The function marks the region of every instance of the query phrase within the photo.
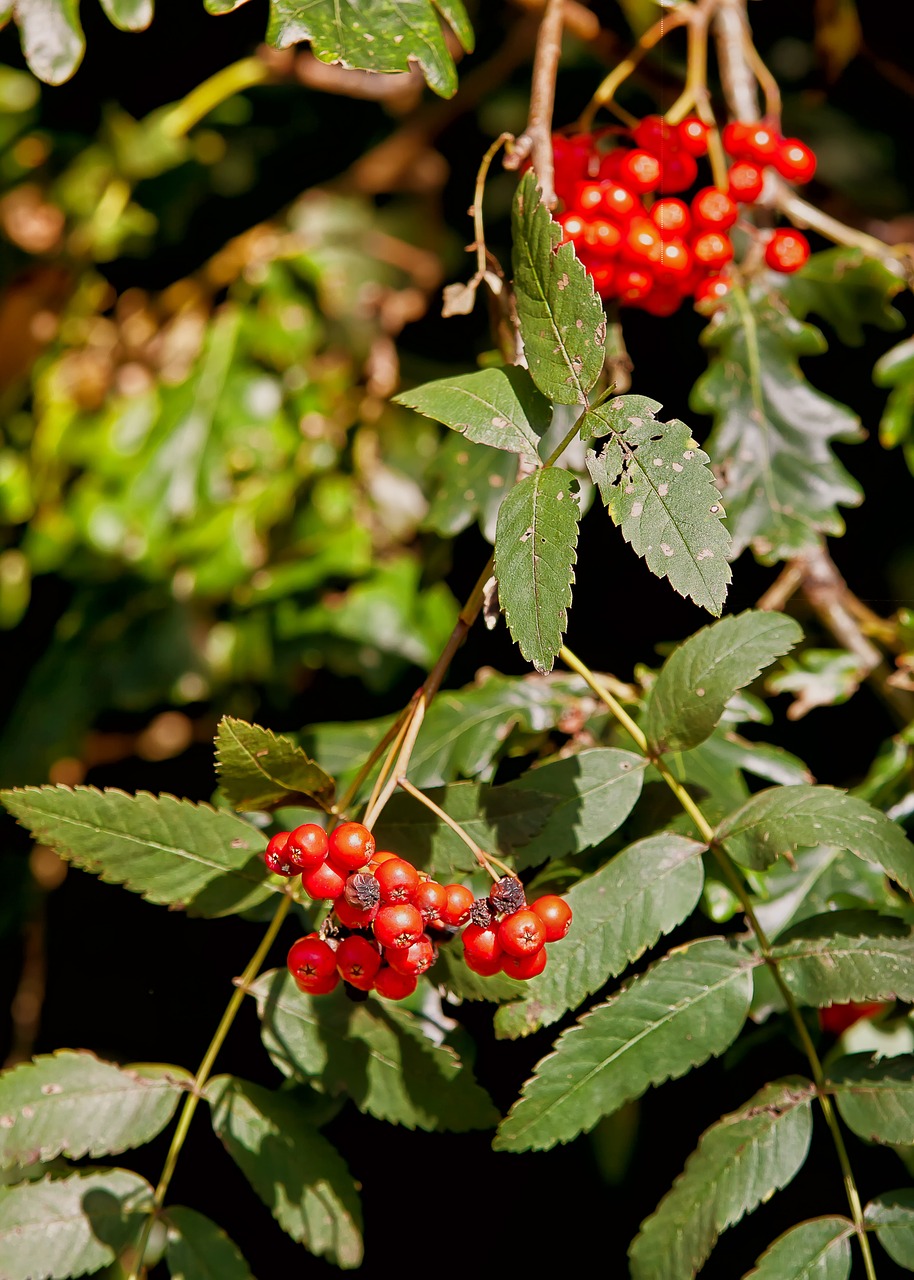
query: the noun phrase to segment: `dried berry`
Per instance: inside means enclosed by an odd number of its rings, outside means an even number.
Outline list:
[[[493,887],[489,897],[492,908],[496,914],[511,914],[526,906],[526,900],[523,885],[515,876],[507,875],[501,878]]]

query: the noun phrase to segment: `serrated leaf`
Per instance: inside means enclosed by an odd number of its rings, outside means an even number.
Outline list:
[[[409,71],[411,60],[417,61],[429,86],[443,97],[451,97],[457,88],[457,73],[439,16],[446,21],[467,53],[473,49],[473,32],[461,0],[373,0],[349,0],[345,7],[330,0],[271,0],[266,42],[279,49],[308,40],[318,61],[378,72]],[[224,12],[236,6],[237,0],[206,0],[212,12]]]
[[[914,929],[897,918],[882,916],[875,912],[849,910],[832,912],[805,920],[787,931],[771,950],[784,981],[798,1003],[814,1007],[824,1007],[837,1003],[900,999],[914,1001]]]
[[[808,1153],[812,1129],[811,1102],[816,1093],[812,1083],[796,1077],[766,1085],[746,1105],[727,1115],[706,1130],[673,1187],[641,1227],[629,1250],[632,1280],[691,1280],[709,1257],[720,1234],[767,1201],[797,1175]]]
[[[700,898],[704,878],[701,857],[705,845],[668,832],[632,843],[594,875],[579,881],[564,895],[574,915],[571,930],[561,944],[549,947],[547,967],[541,975],[527,982],[524,1000],[503,1006],[495,1015],[496,1034],[511,1037],[525,1035],[556,1021],[567,1009],[576,1008],[587,996],[598,990],[690,914]]]
[[[426,383],[394,397],[394,401],[407,406],[463,435],[468,441],[521,455],[539,466],[538,441],[551,422],[551,406],[535,387],[527,369],[512,366],[504,368],[492,368],[469,374]]]
[[[867,1224],[875,1224],[877,1239],[892,1259],[907,1270],[914,1271],[914,1190],[906,1188],[900,1190],[887,1192],[874,1198],[866,1207],[864,1213]]]
[[[906,1054],[883,1058],[869,1053],[857,1053],[833,1060],[828,1067],[829,1088],[834,1091],[837,1106],[847,1126],[864,1139],[880,1143],[907,1145],[914,1144],[914,1056]]]
[[[645,726],[652,753],[689,749],[707,738],[720,720],[727,703],[735,692],[749,684],[765,669],[802,639],[802,631],[792,619],[776,612],[749,610],[741,614],[730,616],[703,628],[679,645],[665,662],[651,690]]]
[[[123,1068],[101,1060],[89,1051],[59,1050],[13,1068],[0,1076],[0,1167],[45,1161],[62,1154],[72,1159],[116,1154],[149,1141],[169,1123],[191,1075],[179,1067]]]
[[[333,801],[334,780],[291,739],[234,717],[224,716],[219,722],[216,738],[216,765],[221,787],[234,808],[244,810],[268,809],[280,803],[301,803],[301,797],[324,809]]]
[[[498,581],[499,601],[509,628],[524,657],[540,671],[550,671],[561,645],[571,599],[580,511],[575,497],[579,484],[569,472],[555,467],[538,471],[518,482],[505,498],[499,510],[495,548],[495,575]]]
[[[521,180],[514,201],[512,219],[513,241],[512,259],[518,320],[530,374],[539,389],[554,403],[586,406],[588,394],[603,369],[606,320],[591,277],[575,256],[571,243],[558,247],[563,233],[541,201],[534,173],[530,171]]]
[[[831,442],[860,440],[859,420],[849,409],[816,390],[804,377],[797,358],[822,353],[826,345],[819,331],[787,314],[765,286],[746,294],[735,288],[702,335],[702,342],[716,351],[710,366],[695,385],[689,404],[695,411],[714,415],[714,428],[705,445],[719,475],[733,541],[732,556],[737,557],[748,545],[765,564],[792,557],[807,547],[818,546],[821,534],[838,535],[845,529],[837,506],[857,506],[862,490],[834,455]]]
[[[275,1092],[226,1074],[209,1080],[204,1092],[210,1106],[214,1131],[284,1231],[314,1254],[327,1257],[344,1269],[357,1268],[362,1260],[361,1211],[356,1187],[341,1156],[323,1135],[305,1120],[293,1096]]]
[[[87,1169],[62,1177],[52,1177],[11,1187],[0,1187],[0,1274],[6,1280],[71,1280],[110,1264],[138,1234],[152,1198],[152,1189],[142,1177],[125,1169]]]
[[[596,1007],[560,1036],[551,1053],[540,1062],[496,1134],[495,1149],[515,1151],[551,1148],[593,1128],[601,1116],[608,1115],[662,1081],[681,1077],[691,1068],[725,1051],[737,1036],[745,1020],[751,993],[750,960],[722,938],[706,938],[669,954],[604,1004]]]
[[[480,445],[469,444],[464,437],[448,435],[437,452],[429,470],[430,504],[423,526],[448,537],[454,536],[476,520],[486,540],[494,544],[498,510],[504,495],[515,482],[517,475],[517,460],[514,455]]]
[[[145,30],[152,22],[154,7],[154,0],[101,0],[102,7],[111,22],[120,29],[130,31],[138,31]]]
[[[904,326],[904,317],[890,302],[904,287],[904,280],[884,263],[856,248],[841,246],[813,254],[800,270],[786,277],[780,287],[794,316],[802,321],[812,312],[830,322],[843,346],[861,346],[865,338],[864,325],[872,325],[883,330],[898,330]]]
[[[725,513],[705,453],[696,446],[689,427],[678,420],[663,424],[654,418],[661,405],[640,395],[616,398],[588,412],[582,425],[582,439],[609,436],[600,450],[588,449],[585,462],[614,523],[621,527],[623,536],[656,576],[668,579],[674,589],[717,616],[721,610],[732,575],[728,562],[730,535],[722,522]]]
[[[170,1206],[165,1215],[168,1230],[165,1254],[165,1258],[172,1280],[254,1280],[245,1260],[233,1242],[214,1222],[195,1210],[181,1206]]]
[[[286,1075],[292,1075],[333,1096],[350,1096],[358,1108],[378,1118],[410,1128],[464,1130],[491,1127],[498,1119],[488,1096],[450,1048],[436,1045],[423,1034],[412,1014],[376,999],[354,1005],[341,990],[313,999],[299,991],[287,971],[275,971],[262,975],[250,990],[257,1002],[263,1041],[275,1065]]]
[[[770,788],[757,793],[719,825],[716,838],[726,842],[730,854],[743,865],[762,871],[781,855],[790,853],[801,846],[833,845],[877,865],[907,890],[914,888],[914,848],[899,825],[861,799],[830,787],[799,785]]]
[[[117,883],[155,903],[188,910],[189,915],[214,916],[238,913],[265,900],[278,889],[268,882],[260,853],[266,842],[258,831],[230,813],[164,794],[156,797],[142,791],[134,797],[116,789],[101,791],[89,786],[68,787],[61,785],[0,791],[1,802],[37,840],[54,848],[60,856],[109,883]]]
[[[19,28],[23,52],[30,69],[40,80],[53,85],[60,85],[71,77],[81,62],[85,48],[85,40],[79,19],[79,0],[15,0],[14,17]]]
[[[854,1232],[853,1224],[844,1217],[832,1216],[813,1219],[800,1224],[781,1235],[758,1260],[755,1268],[745,1276],[743,1280],[848,1280],[851,1270],[851,1254],[850,1239]]]

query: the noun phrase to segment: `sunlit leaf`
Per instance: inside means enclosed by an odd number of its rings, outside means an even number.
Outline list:
[[[788,930],[774,946],[772,952],[786,986],[798,1003],[819,1008],[838,1003],[873,1001],[914,1000],[914,929],[902,921],[870,911],[847,910],[831,912],[805,920]]]
[[[437,452],[431,468],[431,502],[425,521],[425,526],[447,537],[453,537],[477,519],[482,533],[494,545],[498,510],[504,496],[517,478],[518,461],[515,455],[481,445],[469,444],[464,437],[449,434]]]
[[[526,368],[512,367],[494,368],[423,384],[394,398],[396,402],[406,405],[462,434],[470,442],[487,445],[523,456],[539,465],[538,440],[551,421],[551,406],[535,387]]]
[[[52,85],[61,84],[72,76],[82,60],[85,47],[85,40],[79,18],[79,0],[16,0],[14,16],[20,30],[23,52],[30,69],[40,79]]]
[[[216,764],[222,790],[236,809],[262,809],[272,807],[290,797],[304,797],[322,808],[333,799],[334,781],[290,739],[234,717],[224,716],[219,723],[216,738]]]

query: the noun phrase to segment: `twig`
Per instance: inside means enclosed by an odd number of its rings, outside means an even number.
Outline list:
[[[897,271],[904,271],[905,256],[902,246],[894,247],[864,232],[845,224],[811,204],[798,195],[782,180],[778,180],[774,189],[774,205],[798,227],[810,229],[837,243],[862,249],[868,256],[876,258]]]
[[[719,0],[714,19],[714,30],[718,63],[724,95],[730,112],[734,119],[746,122],[754,122],[759,118],[756,76],[747,56],[747,49],[751,41],[744,3],[740,0]]]
[[[504,873],[514,875],[513,871],[504,863],[493,855],[485,853],[477,843],[464,831],[462,827],[424,793],[413,785],[406,777],[400,777],[397,783],[400,787],[432,812],[458,836],[471,851],[481,867],[496,881],[500,878],[497,872],[493,870],[492,864],[500,868]]]
[[[671,31],[690,21],[693,5],[685,0],[671,12],[666,13],[641,36],[634,50],[615,67],[598,87],[590,102],[581,114],[577,123],[577,128],[583,131],[589,130],[599,109],[613,104],[615,94],[624,81],[630,77],[647,53]],[[627,123],[631,126],[637,123],[636,118],[624,113]],[[614,107],[619,115],[620,110]]]
[[[554,170],[551,131],[557,71],[561,55],[564,8],[564,0],[547,0],[537,38],[532,78],[529,114],[526,129],[517,140],[511,154],[505,159],[506,167],[516,169],[530,156],[544,202],[550,209],[555,203]]]
[[[797,562],[790,562],[783,569],[776,580],[763,594],[758,600],[755,607],[760,610],[771,611],[781,611],[794,594],[799,590],[803,583],[804,573],[802,568]]]

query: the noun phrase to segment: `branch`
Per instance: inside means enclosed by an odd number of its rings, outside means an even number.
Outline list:
[[[538,34],[533,72],[529,115],[526,129],[517,140],[512,152],[506,159],[506,167],[516,169],[530,156],[538,181],[544,203],[550,208],[555,204],[554,171],[551,134],[556,78],[561,53],[564,12],[564,0],[547,0]]]

